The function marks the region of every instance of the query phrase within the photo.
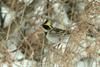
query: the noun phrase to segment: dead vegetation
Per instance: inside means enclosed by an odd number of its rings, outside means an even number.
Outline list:
[[[18,61],[20,62],[25,59],[31,60],[35,60],[37,63],[37,67],[78,67],[76,63],[78,63],[82,58],[91,58],[97,62],[95,63],[97,63],[95,67],[99,67],[100,65],[100,60],[97,59],[100,59],[100,20],[96,19],[96,18],[99,14],[99,19],[100,17],[100,2],[89,0],[83,0],[83,2],[85,1],[86,6],[85,6],[84,10],[78,9],[75,7],[81,2],[78,0],[54,0],[56,1],[50,0],[52,1],[46,0],[40,0],[42,1],[37,0],[33,0],[29,5],[25,4],[24,0],[21,1],[17,0],[0,0],[2,6],[5,6],[11,10],[15,12],[15,16],[11,24],[9,25],[5,28],[0,28],[0,55],[3,55],[1,56],[0,57],[0,64],[2,65],[3,61],[4,62],[8,62],[6,63],[11,64],[16,61]],[[53,21],[54,23],[56,20],[57,24],[63,25],[64,24],[57,19],[61,16],[60,15],[56,17],[56,13],[54,11],[54,6],[53,8],[54,3],[57,3],[62,5],[65,6],[65,12],[68,16],[69,20],[72,22],[70,26],[69,24],[69,27],[66,27],[65,31],[70,31],[69,35],[68,33],[69,38],[67,43],[65,43],[66,45],[67,46],[61,44],[63,43],[62,41],[64,40],[60,40],[59,39],[60,43],[48,43],[48,39],[46,37],[45,31],[42,25],[44,23],[44,19],[48,19]],[[13,53],[17,53],[15,52],[20,51],[22,55],[24,55],[25,56],[19,59],[18,58],[16,59],[14,58]],[[11,47],[8,47],[12,45],[15,45]],[[34,65],[30,67],[36,67],[34,66]],[[61,51],[64,49],[64,51],[64,52]],[[63,39],[63,38],[64,37],[60,38]],[[12,65],[10,66],[14,67]],[[73,29],[71,28],[74,27]],[[82,60],[85,61],[84,59]],[[89,67],[92,65],[88,66]],[[81,43],[82,41],[82,45]],[[85,47],[84,45],[85,43]],[[63,49],[63,45],[64,47]],[[90,63],[92,63],[91,61]],[[4,66],[0,66],[2,67]],[[1,21],[1,18],[0,20]],[[0,22],[1,23],[3,22]]]

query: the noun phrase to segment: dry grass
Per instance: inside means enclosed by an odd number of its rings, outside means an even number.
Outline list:
[[[79,45],[82,40],[86,40],[87,36],[87,35],[91,37],[95,37],[96,41],[95,42],[95,47],[89,46],[86,48],[87,56],[93,58],[100,57],[100,54],[95,53],[99,50],[100,50],[100,30],[98,30],[100,27],[97,27],[97,25],[95,25],[95,21],[91,21],[91,19],[94,19],[94,17],[92,18],[88,17],[91,15],[98,14],[100,14],[100,10],[99,6],[100,3],[93,1],[88,3],[88,5],[86,7],[84,12],[80,13],[73,8],[75,8],[74,5],[76,5],[77,1],[78,0],[72,1],[74,0],[70,0],[66,1],[66,3],[63,0],[58,2],[62,2],[60,3],[65,4],[68,3],[71,7],[72,8],[69,13],[70,19],[71,20],[75,22],[77,26],[70,34],[70,38],[68,43],[68,47],[66,49],[65,53],[63,53],[58,49],[54,48],[52,45],[48,45],[46,38],[45,40],[45,35],[42,27],[40,25],[37,29],[37,25],[35,24],[36,20],[42,17],[40,16],[35,17],[38,18],[35,20],[32,19],[32,16],[27,17],[28,13],[34,12],[32,11],[35,10],[33,6],[34,4],[34,0],[32,4],[26,7],[27,6],[23,3],[18,2],[18,0],[0,0],[3,4],[7,6],[12,10],[16,11],[17,15],[19,15],[13,20],[14,24],[13,22],[9,27],[2,30],[2,32],[0,29],[0,53],[4,55],[4,57],[0,59],[3,59],[3,63],[4,61],[9,63],[13,62],[13,59],[8,57],[10,57],[10,55],[9,51],[6,47],[3,42],[5,42],[10,39],[10,38],[15,31],[15,29],[20,36],[17,36],[22,40],[17,44],[19,44],[17,50],[21,50],[24,55],[25,53],[26,58],[29,59],[33,59],[37,61],[37,62],[41,62],[41,65],[45,56],[46,58],[47,59],[44,66],[45,67],[53,67],[52,65],[55,63],[57,63],[62,66],[59,67],[74,67],[73,63],[74,59],[81,55],[80,54],[78,48],[81,45]],[[27,34],[28,31],[25,30],[24,32],[22,29],[22,23],[30,24],[28,25],[30,26],[28,30],[32,28],[32,27],[36,28],[36,29],[34,33],[29,33]],[[46,14],[52,18],[51,16],[52,12],[52,5],[50,5],[51,3],[47,6],[44,12]],[[45,48],[47,48],[48,51],[46,55],[43,53]],[[93,44],[91,42],[90,44],[88,40],[87,43],[89,45]],[[46,2],[48,3],[47,0]],[[22,22],[25,21],[27,22]],[[51,57],[52,56],[54,57]],[[100,63],[99,64],[100,66]]]

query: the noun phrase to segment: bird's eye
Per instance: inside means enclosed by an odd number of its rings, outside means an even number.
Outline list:
[[[53,29],[52,28],[52,24],[51,20],[46,20],[43,25],[43,28],[47,30]]]

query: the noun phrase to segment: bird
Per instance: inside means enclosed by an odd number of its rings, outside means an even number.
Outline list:
[[[55,23],[51,20],[49,20],[47,19],[42,26],[43,26],[44,29],[46,29],[45,34],[46,38],[48,41],[48,42],[53,44],[59,42],[61,39],[62,38],[68,34],[70,33],[66,30],[65,30],[58,28],[52,26],[53,23]]]
[[[44,29],[49,30],[53,28],[52,25],[52,21],[50,20],[45,19],[44,22],[44,24],[42,25]]]

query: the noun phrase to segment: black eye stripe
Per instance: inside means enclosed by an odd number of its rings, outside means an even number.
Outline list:
[[[44,28],[48,30],[52,29],[48,26],[46,25],[45,25],[43,25]]]
[[[4,21],[6,16],[6,14],[3,18],[2,14],[2,10],[1,6],[2,7],[0,2],[0,19],[1,27],[2,29],[4,25]]]
[[[43,25],[42,25],[44,29],[46,29],[46,30],[51,30],[53,27],[52,27],[52,24],[49,22],[49,20],[46,20]],[[50,23],[50,24],[49,23]]]
[[[4,21],[2,15],[1,4],[0,6],[0,18],[1,28],[2,26],[2,22]]]

